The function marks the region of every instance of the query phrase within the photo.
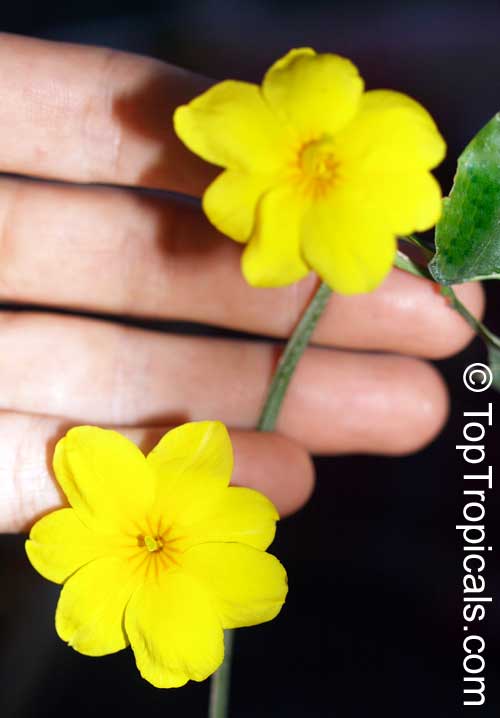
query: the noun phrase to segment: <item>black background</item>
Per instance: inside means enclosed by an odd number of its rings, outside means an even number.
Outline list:
[[[287,566],[292,590],[282,615],[271,624],[238,631],[233,684],[233,717],[320,716],[347,718],[381,714],[389,718],[433,716],[445,718],[464,714],[497,717],[500,707],[500,571],[497,550],[490,554],[487,573],[488,593],[495,599],[480,630],[486,641],[487,704],[480,709],[462,709],[462,600],[461,539],[454,527],[461,519],[463,463],[454,447],[460,440],[463,410],[480,410],[498,399],[492,392],[474,395],[462,388],[461,375],[467,363],[484,360],[483,348],[476,342],[458,357],[439,363],[452,394],[451,418],[441,438],[420,454],[405,458],[356,457],[322,458],[317,461],[318,487],[308,507],[282,523],[273,550]],[[370,87],[389,86],[415,96],[431,110],[447,139],[450,154],[437,173],[446,192],[450,185],[457,156],[470,137],[500,108],[500,5],[486,2],[424,2],[388,3],[263,0],[256,2],[201,0],[194,2],[30,2],[2,3],[0,30],[47,38],[98,44],[152,55],[216,78],[232,76],[259,81],[263,69],[292,46],[306,45],[347,55],[355,61]],[[74,715],[183,716],[205,716],[208,684],[194,684],[176,691],[158,691],[139,679],[129,650],[103,659],[84,658],[63,645],[54,633],[53,614],[59,588],[44,581],[26,564],[22,537],[0,537],[0,711],[2,718]],[[487,498],[488,543],[498,549],[499,492],[494,490]],[[488,462],[500,467],[496,413],[487,438]],[[488,322],[499,332],[498,308],[500,289],[491,284]]]

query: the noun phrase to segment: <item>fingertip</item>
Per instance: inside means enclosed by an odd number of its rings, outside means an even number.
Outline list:
[[[440,359],[448,358],[461,351],[473,340],[475,333],[467,322],[452,306],[450,301],[442,295],[439,286],[435,284],[435,291],[442,306],[447,314],[440,312],[434,316],[435,322],[432,332],[432,338],[429,344],[429,351],[425,353],[429,358]],[[481,320],[485,310],[485,292],[479,282],[472,282],[454,286],[453,289],[457,297],[477,320]]]
[[[232,483],[253,488],[262,492],[276,505],[281,518],[298,511],[308,500],[313,492],[315,481],[314,465],[307,451],[294,441],[275,433],[269,433],[236,431],[231,433],[235,456],[235,465]]]
[[[406,378],[401,377],[403,383],[402,390],[405,394],[404,404],[406,408],[405,415],[399,417],[400,423],[399,428],[393,435],[393,439],[383,447],[383,453],[395,456],[406,456],[417,452],[433,442],[443,429],[449,414],[449,399],[447,387],[439,371],[431,364],[420,359],[406,358]]]

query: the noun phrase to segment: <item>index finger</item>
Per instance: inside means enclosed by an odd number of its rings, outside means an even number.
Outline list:
[[[173,132],[172,117],[174,109],[205,89],[211,82],[195,74],[153,59],[108,49],[45,41],[0,33],[0,171],[88,183],[104,183],[167,189],[198,196],[217,171],[186,150]]]

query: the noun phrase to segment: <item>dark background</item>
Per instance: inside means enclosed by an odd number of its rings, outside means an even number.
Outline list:
[[[238,631],[233,686],[233,717],[312,716],[351,718],[380,714],[388,718],[452,717],[464,714],[496,717],[500,710],[500,569],[496,551],[489,555],[488,592],[495,599],[480,630],[486,641],[487,704],[480,709],[461,709],[462,669],[462,543],[454,527],[461,519],[463,465],[454,444],[460,443],[463,410],[483,410],[497,395],[467,393],[460,378],[467,363],[484,360],[484,351],[476,341],[465,353],[440,365],[452,392],[451,418],[442,436],[426,450],[409,458],[349,457],[318,459],[318,489],[306,509],[282,523],[273,550],[288,567],[292,592],[280,617],[271,624]],[[101,0],[71,3],[17,0],[0,8],[0,30],[53,39],[90,43],[150,54],[216,78],[232,76],[259,81],[263,69],[292,46],[309,45],[352,57],[371,87],[389,86],[415,96],[430,109],[449,142],[449,157],[437,173],[446,192],[450,185],[457,156],[470,137],[500,108],[500,4],[483,2],[423,2],[389,3],[263,0],[252,2],[221,0],[143,2]],[[205,716],[208,684],[194,684],[176,691],[158,691],[139,679],[129,651],[97,660],[78,655],[59,642],[52,625],[59,588],[42,580],[24,558],[23,537],[0,537],[0,715],[4,718],[75,715],[172,716]],[[488,543],[499,548],[497,520],[500,510],[498,492],[491,492],[487,502]],[[499,466],[498,417],[488,435],[488,463]],[[499,332],[499,288],[491,284],[488,322]]]

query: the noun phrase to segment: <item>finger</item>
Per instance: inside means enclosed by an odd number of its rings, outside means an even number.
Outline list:
[[[314,276],[292,286],[279,289],[258,289],[248,286],[241,275],[239,246],[221,236],[211,228],[199,212],[189,207],[126,191],[55,186],[3,179],[0,183],[0,299],[69,307],[112,313],[188,320],[284,337],[290,334],[314,289]],[[333,296],[314,336],[315,342],[343,347],[392,351],[420,356],[441,357],[457,352],[472,338],[472,332],[464,320],[451,309],[432,283],[395,270],[379,289],[370,294],[351,297]],[[457,291],[472,313],[479,317],[483,308],[482,291],[478,283],[459,287]]]
[[[250,429],[255,426],[276,363],[277,347],[268,343],[167,335],[87,319],[18,313],[3,315],[0,336],[0,407],[7,410],[68,416],[75,422],[120,425],[169,425],[191,420],[218,418],[231,427]],[[280,431],[315,452],[405,453],[419,447],[432,438],[441,427],[446,415],[446,393],[438,374],[422,361],[398,356],[327,350],[312,347],[307,350],[291,383],[278,426]]]
[[[26,531],[41,515],[68,504],[55,479],[52,469],[52,455],[56,443],[72,425],[68,420],[50,417],[4,412],[0,412],[0,533]],[[314,481],[314,472],[312,464],[306,452],[296,444],[278,435],[239,431],[230,431],[236,461],[231,483],[256,489],[264,493],[275,503],[281,516],[285,516],[297,510],[306,502],[312,492]],[[136,443],[147,454],[166,432],[168,427],[154,428],[134,428],[118,429]]]
[[[194,195],[200,194],[214,170],[185,149],[173,132],[172,115],[175,108],[208,87],[207,81],[191,73],[155,60],[107,49],[44,41],[0,33],[0,86],[2,90],[0,113],[0,170],[79,182],[98,182],[166,188]]]

